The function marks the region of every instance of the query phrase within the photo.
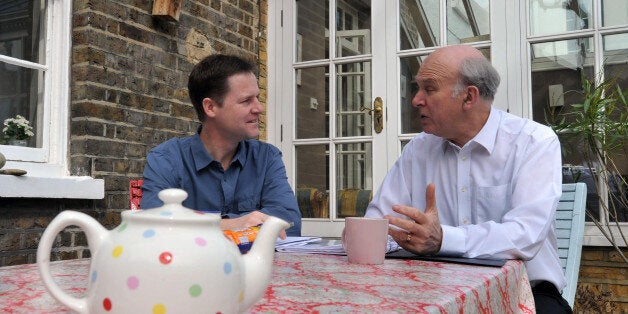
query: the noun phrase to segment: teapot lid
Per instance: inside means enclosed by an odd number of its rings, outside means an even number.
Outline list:
[[[157,220],[162,221],[167,220],[204,223],[212,222],[219,223],[221,218],[219,214],[213,213],[206,213],[184,207],[181,203],[187,198],[188,193],[182,189],[174,188],[161,190],[158,194],[159,199],[163,201],[164,206],[146,210],[128,210],[122,213],[123,217],[133,220],[138,219],[143,221],[150,220]]]

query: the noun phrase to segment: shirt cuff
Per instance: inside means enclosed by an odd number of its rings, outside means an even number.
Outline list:
[[[438,254],[439,255],[460,256],[464,254],[466,241],[465,236],[465,230],[461,228],[445,225],[441,225],[443,236],[440,250]]]

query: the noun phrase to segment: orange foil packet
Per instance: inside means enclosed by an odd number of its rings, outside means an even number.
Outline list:
[[[223,230],[223,233],[226,237],[237,245],[241,253],[243,254],[248,252],[252,246],[254,241],[255,240],[261,226],[254,226],[248,228],[233,230]]]

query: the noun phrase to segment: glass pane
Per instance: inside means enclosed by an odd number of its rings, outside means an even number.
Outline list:
[[[14,0],[4,5],[0,11],[0,55],[4,55],[24,60],[42,64],[45,62],[43,53],[45,46],[45,38],[41,38],[41,34],[44,34],[45,20],[45,0]]]
[[[328,145],[310,145],[296,146],[296,177],[297,183],[296,196],[303,218],[329,218],[329,175],[329,149]]]
[[[490,40],[490,19],[489,0],[479,0],[475,1],[463,0],[447,0],[447,43],[450,45]]]
[[[603,36],[604,50],[604,69],[605,77],[612,79],[616,79],[617,83],[623,91],[628,90],[628,34],[616,34]],[[621,177],[615,177],[610,179],[609,199],[613,199],[617,210],[617,220],[623,222],[628,222],[628,206],[626,197],[628,194],[628,185],[624,182],[628,182],[628,142],[625,142],[622,148],[608,155],[616,166]],[[611,115],[613,121],[620,121],[619,115],[626,112],[626,107],[617,107],[614,114]]]
[[[592,0],[562,1],[530,0],[530,35],[536,35],[555,34],[578,30],[587,29],[592,28]]]
[[[357,216],[364,216],[366,208],[372,197],[372,144],[369,142],[341,144],[336,146],[337,150],[336,154],[337,158],[337,209],[339,218]]]
[[[294,40],[297,44],[296,62],[323,59],[329,58],[327,33],[328,33],[327,25],[329,25],[328,12],[329,3],[327,0],[323,1],[317,0],[301,0],[296,1],[297,19],[297,40]]]
[[[418,133],[422,131],[420,123],[419,114],[418,110],[412,106],[412,100],[418,89],[415,78],[418,72],[419,66],[428,55],[419,56],[405,57],[400,59],[400,71],[401,75],[400,80],[400,117],[402,133]]]
[[[576,91],[581,89],[581,79],[582,75],[592,79],[594,75],[594,49],[592,37],[532,44],[532,58],[531,62],[532,72],[532,94],[533,116],[535,121],[546,124],[550,113],[548,109],[552,108],[556,114],[560,114],[560,110],[564,104],[571,104],[580,102],[581,98],[578,93],[564,93],[568,91]]]
[[[337,137],[372,135],[372,117],[366,110],[362,111],[361,107],[371,107],[371,84],[370,80],[371,76],[371,62],[359,62],[357,63],[341,64],[337,66],[337,113],[336,117],[337,121]]]
[[[567,91],[581,91],[581,80],[583,76],[590,79],[594,78],[594,49],[592,37],[583,38],[542,43],[532,45],[532,58],[531,62],[532,70],[531,80],[533,119],[538,122],[545,124],[556,121],[565,116],[560,114],[567,110],[569,105],[583,102],[580,93]],[[563,172],[563,179],[564,183],[572,182],[573,177],[569,177],[571,165],[582,165],[583,161],[580,155],[569,154],[562,162],[567,165]],[[599,206],[597,197],[592,192],[587,199],[587,206],[591,212],[597,211]],[[564,136],[560,136],[561,144],[564,148],[578,144]],[[580,179],[586,182],[584,174]],[[588,185],[594,181],[589,180]]]
[[[400,46],[402,50],[428,47],[432,47],[440,45],[439,39],[440,37],[440,21],[439,0],[415,1],[417,0],[400,0],[399,5],[400,35]]]
[[[39,114],[43,113],[43,111],[38,111],[41,99],[39,97],[41,87],[43,90],[43,72],[0,62],[0,76],[3,82],[0,86],[0,132],[0,144],[9,145],[24,145],[12,140],[26,140],[26,146],[33,147],[40,147],[42,134],[40,126]],[[29,121],[28,125],[32,128],[29,133],[24,136],[16,135],[12,131],[4,132],[4,130],[7,126],[2,123],[9,119],[16,119],[18,115]]]
[[[348,0],[337,2],[336,15],[336,53],[337,57],[361,55],[371,53],[370,31],[371,21],[371,10],[370,1],[364,0]]]
[[[34,136],[26,137],[16,136],[10,131],[6,134],[0,133],[0,144],[24,145],[9,141],[17,139],[26,139],[26,146],[35,147],[41,147],[42,132],[40,115],[44,113],[40,108],[42,99],[38,96],[43,93],[43,85],[44,72],[0,61],[0,132],[6,127],[3,123],[6,119],[15,119],[19,115],[28,121]],[[45,38],[40,38],[45,32],[45,1],[34,0],[14,0],[0,10],[0,55],[8,56],[27,61],[44,64]]]
[[[619,25],[628,24],[628,1],[624,0],[602,0],[602,18],[603,26],[612,26]]]
[[[312,68],[295,69],[296,73],[296,135],[298,139],[309,138],[325,138],[329,137],[329,119],[328,115],[329,111],[328,104],[328,81],[326,71],[326,67],[312,67]],[[307,82],[305,85],[301,82]]]

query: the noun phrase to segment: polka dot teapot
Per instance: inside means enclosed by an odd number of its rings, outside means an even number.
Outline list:
[[[252,248],[247,254],[242,255],[234,243],[225,238],[220,228],[220,216],[191,210],[181,206],[188,193],[178,189],[167,189],[159,192],[159,198],[165,203],[162,207],[141,211],[123,211],[121,224],[110,232],[88,215],[73,211],[64,211],[54,218],[43,234],[37,253],[37,261],[44,284],[53,297],[77,313],[237,313],[245,311],[263,295],[269,282],[272,269],[275,241],[281,230],[290,227],[288,223],[274,216],[266,220],[259,232]],[[88,288],[85,297],[79,298],[68,295],[55,283],[50,271],[50,251],[57,234],[70,225],[79,226],[86,234],[92,257],[88,280]]]

